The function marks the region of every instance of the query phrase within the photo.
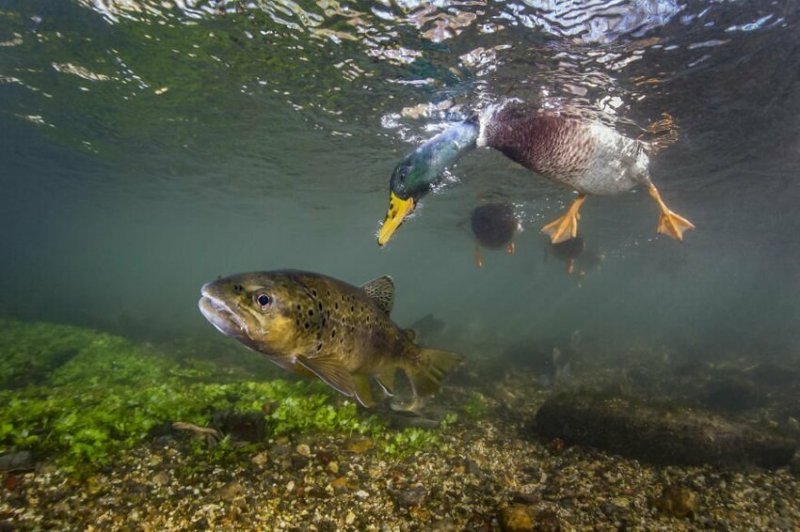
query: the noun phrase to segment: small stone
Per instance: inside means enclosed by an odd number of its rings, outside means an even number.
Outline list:
[[[311,451],[309,445],[305,444],[306,443],[302,443],[297,445],[296,449],[295,449],[298,454],[304,457],[309,458],[311,457]]]
[[[163,461],[163,459],[160,455],[155,454],[151,455],[148,461],[148,465],[152,466],[156,466],[160,465]]]
[[[551,510],[542,510],[537,514],[535,519],[537,532],[561,532],[561,523],[556,513]]]
[[[153,476],[152,479],[153,482],[158,485],[164,485],[170,482],[170,478],[168,473],[164,471],[160,471]]]
[[[221,488],[217,491],[217,495],[221,500],[230,502],[243,493],[244,489],[238,481],[232,481],[227,484]]]
[[[268,453],[266,450],[255,455],[251,458],[251,462],[255,465],[261,467],[265,466],[268,461]]]
[[[678,518],[685,518],[696,513],[698,509],[698,497],[696,493],[687,487],[672,485],[664,487],[662,494],[655,502],[654,506],[663,514],[672,516]]]
[[[394,498],[397,505],[401,507],[408,507],[419,506],[423,504],[427,495],[425,488],[420,483],[407,489],[402,490],[396,493]]]
[[[363,490],[360,490],[355,493],[355,496],[361,499],[366,499],[369,497],[369,493]]]
[[[287,485],[286,487],[286,491],[287,493],[291,493],[294,489],[295,487],[295,483],[292,479]]]
[[[24,471],[34,469],[33,454],[29,451],[20,451],[18,452],[10,453],[0,456],[0,470],[5,471]]]
[[[348,512],[345,517],[345,523],[348,525],[352,525],[354,522],[356,517],[354,513],[352,511],[348,511]]]
[[[345,489],[349,486],[347,486],[347,481],[346,477],[342,476],[341,476],[332,481],[330,484],[334,489]]]
[[[534,530],[534,522],[531,510],[529,506],[520,504],[513,504],[502,508],[499,517],[500,525],[502,532],[526,532]]]
[[[630,507],[630,501],[628,498],[624,497],[616,497],[611,500],[613,504],[620,508],[627,509]]]
[[[374,444],[370,438],[355,438],[347,441],[345,445],[345,449],[350,452],[357,454],[362,454],[372,448]]]
[[[328,463],[327,467],[328,471],[334,474],[338,474],[339,470],[339,466],[337,461],[332,461]]]

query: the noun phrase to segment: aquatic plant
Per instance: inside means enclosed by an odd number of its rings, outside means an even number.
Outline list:
[[[403,430],[387,436],[383,445],[383,450],[389,457],[396,458],[402,458],[413,455],[424,450],[434,448],[440,443],[440,439],[436,431],[417,428],[407,428]]]
[[[462,407],[463,412],[469,419],[477,420],[485,418],[488,412],[488,408],[485,397],[478,391],[470,393],[468,398],[464,403]]]
[[[68,359],[25,388],[0,390],[0,454],[21,450],[32,450],[38,457],[50,459],[67,471],[82,472],[107,464],[120,452],[131,448],[147,439],[157,427],[180,421],[203,427],[213,424],[215,412],[264,415],[269,436],[322,432],[367,435],[383,443],[388,455],[406,456],[437,442],[434,432],[417,429],[393,431],[377,416],[360,412],[354,403],[340,398],[319,382],[281,380],[233,382],[212,382],[221,379],[219,366],[205,362],[173,360],[168,353],[114,336],[78,328],[4,321],[0,326],[5,332],[0,337],[16,338],[16,342],[0,344],[0,360],[22,360],[26,357],[56,361],[55,354],[67,346],[74,351]],[[223,437],[214,447],[193,442],[194,452],[205,453],[208,460],[217,461],[242,451],[242,447],[231,445],[230,438]],[[36,367],[42,361],[32,360],[29,366],[6,364],[9,374],[20,375],[23,367]]]

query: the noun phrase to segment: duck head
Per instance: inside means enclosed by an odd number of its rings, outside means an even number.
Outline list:
[[[464,153],[474,148],[479,130],[477,123],[473,121],[466,121],[451,127],[419,147],[407,156],[395,167],[390,180],[390,200],[386,216],[378,235],[378,243],[382,246],[388,242],[394,232],[413,211],[419,200],[441,181],[444,170],[458,159]]]

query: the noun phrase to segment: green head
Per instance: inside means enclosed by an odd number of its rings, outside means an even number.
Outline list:
[[[419,147],[400,162],[393,171],[390,181],[390,202],[386,217],[378,236],[379,245],[384,245],[404,220],[414,209],[419,200],[441,181],[444,170],[466,152],[474,148],[479,131],[478,124],[470,120],[451,127]]]

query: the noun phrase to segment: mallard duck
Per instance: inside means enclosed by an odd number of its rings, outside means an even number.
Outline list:
[[[444,170],[474,148],[487,146],[498,150],[510,159],[555,182],[563,184],[577,191],[578,195],[565,214],[542,228],[554,244],[576,237],[580,209],[587,195],[614,195],[631,189],[638,185],[645,185],[661,211],[657,231],[681,241],[685,230],[695,228],[690,221],[671,211],[663,201],[648,172],[649,160],[646,143],[625,136],[599,121],[581,118],[562,112],[532,108],[512,99],[502,104],[488,107],[482,113],[449,128],[417,148],[397,165],[391,176],[389,209],[378,235],[378,245],[384,245],[415,207],[419,200],[441,181]]]
[[[513,206],[507,203],[489,203],[478,206],[472,211],[470,223],[472,232],[476,240],[475,255],[475,262],[478,267],[483,267],[483,262],[480,246],[492,249],[506,248],[507,252],[513,255],[515,251],[514,237],[520,226]]]
[[[577,273],[581,277],[585,276],[589,271],[595,269],[602,263],[605,258],[605,254],[595,249],[587,247],[583,237],[578,236],[557,244],[547,243],[546,256],[551,254],[557,259],[565,263],[567,274]]]

